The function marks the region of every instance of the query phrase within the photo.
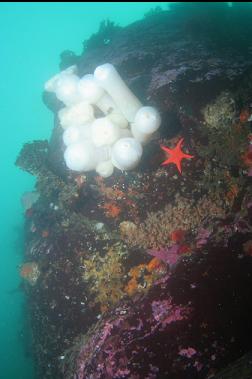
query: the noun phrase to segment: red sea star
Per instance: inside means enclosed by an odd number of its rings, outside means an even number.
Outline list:
[[[181,163],[182,159],[187,159],[194,158],[194,156],[187,154],[186,154],[181,150],[181,146],[184,140],[182,137],[178,142],[175,148],[171,149],[165,146],[161,145],[160,146],[165,152],[169,154],[169,157],[160,165],[167,165],[171,163],[174,163],[177,167],[181,175],[182,172],[181,167]]]

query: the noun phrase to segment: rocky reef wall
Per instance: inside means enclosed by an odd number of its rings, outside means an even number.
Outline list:
[[[83,54],[79,56],[67,51],[62,54],[61,69],[76,63],[79,76],[92,72],[99,64],[112,63],[129,86],[142,102],[156,107],[163,117],[158,136],[145,147],[143,159],[136,170],[128,172],[117,171],[106,180],[93,173],[78,174],[67,169],[63,159],[62,129],[58,123],[57,112],[62,106],[53,94],[44,93],[45,104],[56,114],[50,141],[35,141],[24,145],[16,164],[37,177],[36,190],[39,196],[25,212],[26,245],[23,265],[20,269],[31,317],[38,379],[83,378],[167,378],[174,379],[247,378],[252,373],[249,363],[252,347],[251,335],[252,295],[252,201],[251,184],[252,168],[251,97],[252,81],[251,4],[235,4],[231,8],[226,4],[174,5],[170,11],[154,10],[143,19],[122,29],[106,21],[98,33],[86,42]],[[183,152],[192,155],[193,159],[183,159],[181,175],[174,164],[161,165],[166,157],[160,145],[173,149],[183,137]],[[242,360],[229,367],[243,355]]]

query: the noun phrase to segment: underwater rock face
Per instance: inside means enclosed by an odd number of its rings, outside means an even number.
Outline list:
[[[66,169],[63,158],[62,131],[56,118],[50,141],[35,141],[24,145],[16,164],[37,177],[36,190],[40,197],[26,211],[26,244],[24,268],[36,267],[36,278],[31,285],[27,279],[31,270],[21,270],[28,299],[34,340],[33,350],[37,366],[38,379],[100,378],[171,379],[191,379],[222,378],[221,373],[227,366],[252,350],[251,331],[252,299],[252,197],[250,172],[252,168],[251,137],[251,110],[252,66],[250,5],[235,5],[231,9],[225,4],[198,7],[190,5],[179,5],[170,11],[154,12],[146,18],[124,28],[117,28],[108,22],[90,42],[86,51],[79,57],[69,53],[62,55],[61,69],[76,63],[78,77],[93,71],[99,64],[112,63],[130,88],[144,104],[156,107],[161,112],[162,123],[157,135],[144,149],[141,165],[131,172],[116,171],[111,177],[104,179],[93,173],[79,174]],[[180,152],[194,157],[181,160],[182,174],[174,163],[162,165],[170,156],[161,149],[161,145],[174,152],[180,139],[184,139]],[[45,103],[56,114],[63,105],[51,94],[44,94]],[[248,379],[234,363],[235,376],[225,376],[231,379]],[[112,29],[115,34],[109,43],[107,39]]]
[[[207,248],[198,252],[192,257],[183,259],[173,273],[164,277],[155,284],[145,296],[136,296],[130,301],[123,302],[112,311],[108,313],[84,339],[76,343],[76,375],[79,379],[86,378],[170,378],[174,379],[183,378],[206,378],[212,371],[212,375],[220,367],[242,355],[251,345],[250,336],[252,331],[250,321],[252,306],[250,299],[252,294],[251,259],[239,257],[231,244],[225,248],[217,247],[211,249]],[[241,241],[235,244],[237,250],[242,250],[240,243],[246,237],[240,235],[236,237]],[[73,358],[69,355],[65,360]],[[63,372],[67,375],[67,370]]]
[[[226,5],[220,4],[218,9],[203,4],[201,8],[194,4],[190,8],[178,10],[175,6],[172,11],[165,11],[134,23],[118,31],[111,42],[102,46],[91,48],[76,59],[79,77],[92,72],[99,65],[109,61],[115,66],[137,96],[145,102],[147,98],[151,104],[156,104],[162,112],[171,111],[178,111],[180,106],[192,107],[194,112],[199,111],[199,104],[203,105],[220,92],[222,88],[226,89],[234,87],[246,71],[251,68],[252,60],[251,44],[249,38],[251,30],[249,17],[250,5],[240,16],[238,4],[229,9]],[[241,25],[239,15],[245,24]]]
[[[245,91],[239,95],[244,98],[249,86],[246,78],[251,77],[252,55],[250,36],[252,32],[249,15],[250,5],[243,9],[234,3],[232,9],[221,3],[218,9],[202,4],[200,9],[193,3],[183,10],[182,4],[180,10],[174,6],[171,11],[164,11],[145,18],[117,31],[110,43],[94,45],[70,63],[76,63],[79,77],[94,71],[97,66],[108,62],[114,65],[126,83],[137,97],[145,104],[149,104],[156,107],[162,114],[162,134],[170,138],[174,136],[180,128],[184,113],[201,119],[204,107],[224,91],[232,91],[243,83]],[[44,93],[44,100],[47,106],[55,112],[59,110],[62,105],[51,93]],[[61,63],[62,68],[66,68],[69,63],[67,59]]]

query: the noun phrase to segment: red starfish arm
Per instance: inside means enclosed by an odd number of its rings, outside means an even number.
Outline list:
[[[183,157],[186,158],[194,158],[194,156],[189,154],[184,153]]]
[[[170,163],[174,163],[173,162],[171,158],[166,159],[164,162],[161,163],[162,166],[167,165]]]
[[[170,154],[172,153],[172,149],[169,148],[163,145],[160,145],[161,149],[166,152]]]
[[[179,150],[181,150],[181,146],[183,143],[184,142],[184,138],[181,138],[178,142],[176,148]]]
[[[180,173],[181,174],[182,174],[181,161],[177,163],[177,167]]]

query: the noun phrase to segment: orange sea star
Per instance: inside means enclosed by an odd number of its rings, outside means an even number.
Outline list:
[[[182,172],[181,165],[182,158],[183,159],[189,159],[194,158],[194,156],[184,153],[181,149],[181,145],[182,145],[184,140],[182,137],[178,142],[175,148],[171,149],[165,146],[161,145],[160,146],[162,150],[163,150],[170,155],[169,156],[161,165],[167,165],[173,163],[176,165],[181,175]]]

